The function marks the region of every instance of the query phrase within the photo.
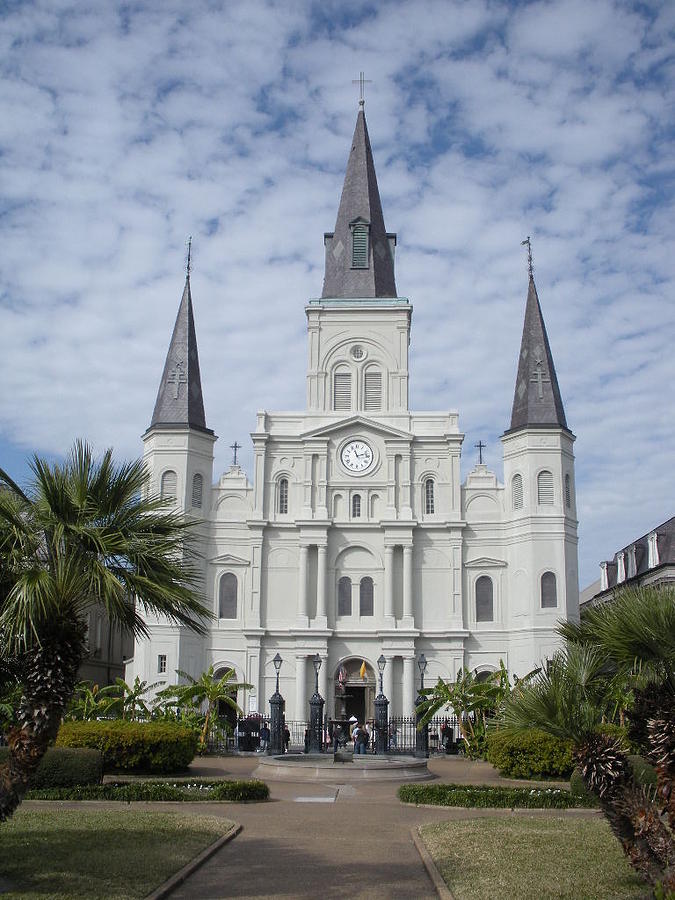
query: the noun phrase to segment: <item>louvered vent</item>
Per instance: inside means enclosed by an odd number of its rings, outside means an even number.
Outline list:
[[[351,409],[351,374],[339,372],[334,375],[334,410],[347,410]]]
[[[175,499],[177,495],[177,476],[175,471],[169,470],[163,473],[161,481],[161,495],[162,499]]]
[[[362,226],[357,226],[353,229],[352,236],[353,245],[352,250],[352,268],[368,268],[368,231],[366,227]]]
[[[523,486],[522,477],[519,473],[513,476],[512,485],[512,500],[514,509],[521,509],[523,506]]]
[[[565,502],[567,508],[571,508],[571,479],[569,474],[565,474]]]
[[[201,474],[195,474],[193,478],[192,489],[192,507],[198,508],[202,508],[203,482],[203,478]]]
[[[543,471],[539,473],[537,484],[538,484],[538,503],[541,505],[553,505],[554,501],[553,474],[549,471]]]
[[[374,370],[370,370],[365,372],[365,410],[379,410],[382,406],[382,373]]]

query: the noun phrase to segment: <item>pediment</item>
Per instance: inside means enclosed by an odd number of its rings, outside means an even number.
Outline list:
[[[505,567],[508,565],[505,561],[487,557],[481,557],[476,559],[470,560],[464,563],[465,568],[486,568]]]
[[[249,560],[230,553],[226,553],[212,558],[208,561],[212,564],[249,566],[250,562]]]
[[[322,437],[330,437],[341,431],[349,431],[357,428],[377,433],[387,439],[387,437],[412,441],[413,436],[410,432],[400,430],[360,415],[356,415],[339,421],[304,432],[301,436],[304,439]]]

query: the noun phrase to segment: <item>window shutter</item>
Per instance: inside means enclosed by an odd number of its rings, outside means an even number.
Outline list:
[[[382,372],[374,370],[368,370],[365,374],[365,410],[379,410],[382,406]]]
[[[523,506],[523,486],[522,477],[519,473],[513,476],[512,485],[512,500],[514,509],[521,509]]]
[[[169,470],[163,473],[161,483],[161,495],[162,499],[175,499],[177,495],[177,476],[175,471]]]
[[[368,268],[368,229],[364,226],[356,226],[352,232],[352,268]]]
[[[192,491],[192,507],[198,508],[202,508],[203,482],[203,478],[201,474],[195,474],[193,478]]]
[[[541,608],[553,608],[557,607],[557,598],[556,577],[554,573],[549,571],[544,573],[541,577]]]
[[[538,480],[538,503],[541,505],[553,505],[554,501],[553,474],[549,471],[543,471],[539,473]]]
[[[351,410],[351,373],[337,372],[334,377],[334,410]]]

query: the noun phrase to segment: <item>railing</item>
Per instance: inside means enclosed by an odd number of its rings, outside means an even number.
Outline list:
[[[253,717],[237,721],[237,737],[217,723],[212,727],[208,742],[208,752],[218,753],[238,751],[243,752],[256,752],[260,746],[260,728],[264,722],[269,726],[271,720],[267,717]],[[429,744],[429,753],[462,752],[463,745],[456,715],[434,717],[428,724]],[[415,751],[417,735],[416,720],[414,716],[396,716],[388,718],[389,753],[410,754]],[[290,751],[303,752],[305,743],[305,732],[310,723],[300,720],[288,720],[286,724],[290,733]],[[326,719],[324,734],[327,750],[331,747],[328,724]]]

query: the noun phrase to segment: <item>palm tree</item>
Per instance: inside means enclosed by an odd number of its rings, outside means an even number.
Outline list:
[[[202,750],[206,747],[210,726],[221,702],[228,705],[241,715],[242,711],[236,702],[237,690],[252,688],[251,684],[235,682],[235,671],[229,667],[218,680],[214,675],[214,666],[212,665],[197,680],[183,670],[176,670],[178,675],[187,683],[167,688],[159,694],[167,700],[179,706],[200,709],[206,704],[206,710],[200,736],[200,746]]]
[[[121,678],[116,678],[114,686],[117,692],[116,702],[113,707],[114,712],[120,710],[122,719],[128,719],[134,722],[139,715],[148,719],[152,713],[144,699],[154,690],[165,683],[163,680],[150,684],[145,680],[141,680],[139,676],[135,676],[133,685],[129,685]]]
[[[623,591],[614,601],[589,611],[579,624],[566,623],[559,628],[568,645],[532,683],[510,696],[505,705],[504,725],[516,732],[534,727],[573,741],[575,756],[587,787],[598,797],[601,808],[632,865],[652,884],[663,884],[665,892],[675,889],[675,590],[644,588]],[[626,711],[629,738],[657,768],[657,789],[654,796],[635,783],[625,747],[618,738],[599,729],[604,714],[614,701],[613,681],[631,675],[633,683],[633,702]]]
[[[102,604],[112,624],[141,636],[149,633],[142,613],[150,612],[203,634],[209,614],[194,590],[195,571],[191,559],[188,524],[179,514],[167,510],[165,502],[147,494],[147,476],[141,462],[114,464],[111,449],[96,461],[89,446],[78,440],[64,464],[51,464],[36,456],[32,459],[32,484],[25,492],[0,468],[0,656],[15,660],[22,692],[17,715],[19,725],[9,730],[10,762],[0,769],[0,821],[9,817],[23,799],[29,781],[47,747],[53,742],[76,682],[78,669],[86,653],[86,615],[93,605]]]

